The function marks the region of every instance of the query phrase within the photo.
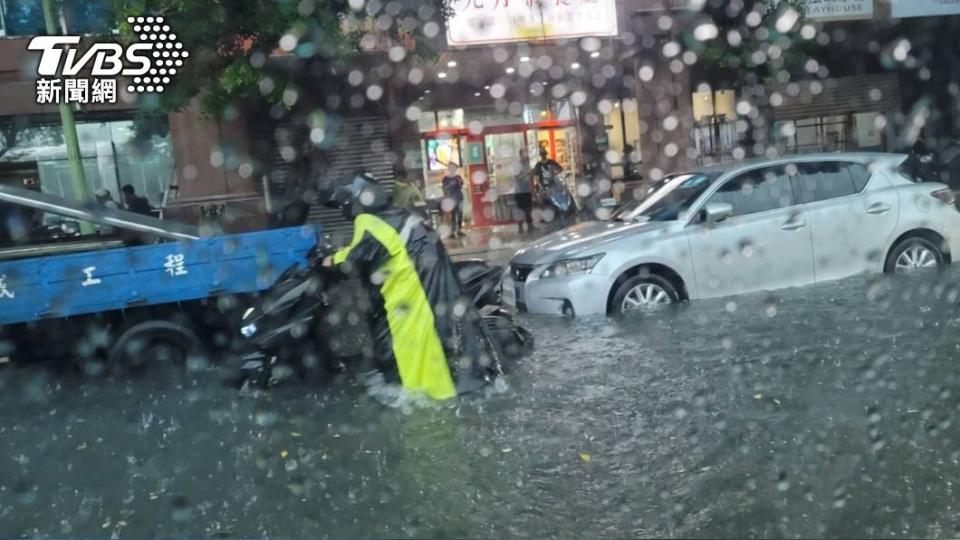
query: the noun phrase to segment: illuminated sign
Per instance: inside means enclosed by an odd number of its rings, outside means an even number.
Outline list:
[[[891,0],[891,15],[895,18],[928,16],[947,15],[953,15],[960,14],[960,0]]]
[[[455,138],[436,139],[426,140],[428,164],[431,171],[445,171],[450,163],[459,167],[461,164],[459,138]]]
[[[591,36],[600,37],[616,36],[618,32],[616,0],[450,0],[452,14],[448,22],[448,43],[452,46],[465,46],[497,43],[575,38]]]

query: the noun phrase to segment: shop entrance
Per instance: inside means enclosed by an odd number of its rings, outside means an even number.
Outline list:
[[[491,126],[476,134],[463,129],[450,129],[423,134],[425,160],[426,194],[428,199],[443,199],[442,180],[448,163],[456,164],[465,182],[465,223],[474,226],[496,226],[516,223],[519,215],[515,201],[518,175],[531,169],[538,161],[540,148],[545,148],[550,157],[562,165],[570,192],[575,193],[575,180],[579,159],[578,133],[573,121],[545,121],[525,124]],[[525,157],[521,156],[521,150],[525,150]]]

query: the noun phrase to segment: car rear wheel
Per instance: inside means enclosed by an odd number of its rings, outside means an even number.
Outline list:
[[[913,237],[900,242],[896,248],[890,254],[885,269],[887,273],[911,273],[920,270],[935,268],[943,268],[946,264],[946,259],[940,247],[930,240],[922,237]]]
[[[635,276],[624,281],[618,288],[613,300],[613,309],[616,314],[625,314],[653,309],[678,303],[680,298],[675,286],[666,279],[658,275],[651,274],[640,276]]]

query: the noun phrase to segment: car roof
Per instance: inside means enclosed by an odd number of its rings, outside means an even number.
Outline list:
[[[871,152],[834,152],[830,153],[817,153],[795,154],[773,158],[754,158],[714,164],[698,168],[692,171],[722,176],[726,173],[735,173],[752,169],[763,166],[769,166],[801,162],[836,161],[849,161],[868,165],[876,163],[886,163],[897,165],[907,158],[906,154]]]

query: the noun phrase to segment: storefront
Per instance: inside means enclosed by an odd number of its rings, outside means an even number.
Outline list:
[[[513,111],[498,112],[494,107],[483,107],[423,112],[417,122],[421,140],[421,162],[426,199],[436,201],[443,199],[442,180],[449,164],[455,165],[466,183],[465,222],[475,226],[488,226],[514,223],[518,218],[515,199],[518,177],[535,165],[542,148],[565,169],[564,178],[571,192],[575,192],[576,176],[580,164],[578,132],[572,106],[566,100],[542,105],[526,105]]]
[[[94,121],[81,119],[76,126],[81,160],[89,190],[106,189],[111,192],[115,200],[120,200],[120,187],[126,184],[132,185],[138,194],[147,197],[153,206],[160,206],[174,173],[169,133],[138,137],[132,120]],[[0,183],[36,187],[45,192],[71,199],[76,199],[62,131],[56,123],[22,127],[0,121],[0,130],[4,135],[0,137]],[[36,185],[28,185],[32,180]]]
[[[724,155],[729,155],[736,147],[738,143],[736,104],[736,95],[733,90],[725,89],[712,91],[709,87],[692,93],[692,107],[694,126],[693,138],[697,153],[701,160],[705,158],[714,159]]]
[[[794,153],[828,151],[888,151],[897,149],[896,134],[892,132],[895,119],[886,117],[892,111],[900,111],[902,106],[898,80],[896,74],[871,74],[794,84],[775,89],[774,130],[778,144],[784,153]]]

